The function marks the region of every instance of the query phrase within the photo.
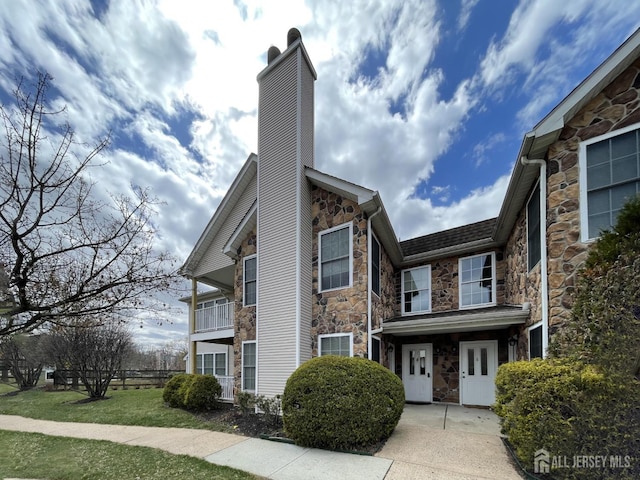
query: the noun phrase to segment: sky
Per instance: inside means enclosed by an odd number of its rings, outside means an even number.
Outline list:
[[[112,143],[99,160],[105,164],[92,173],[101,193],[133,195],[134,188],[147,188],[164,203],[156,215],[157,249],[170,251],[183,263],[248,155],[257,151],[258,74],[266,65],[266,52],[272,44],[284,51],[288,29],[297,27],[318,75],[315,87],[315,165],[318,170],[379,191],[398,238],[403,240],[497,216],[523,136],[640,26],[640,2],[625,0],[444,0],[370,1],[348,0],[270,0],[62,1],[2,0],[0,11],[0,101],[7,106],[17,77],[33,78],[38,69],[54,76],[51,106],[67,106],[66,117],[81,141],[91,143],[111,131]],[[150,317],[135,335],[139,342],[152,345],[187,336],[187,309],[173,298],[176,309],[160,322]]]

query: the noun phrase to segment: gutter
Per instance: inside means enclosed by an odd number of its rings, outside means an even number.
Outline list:
[[[372,227],[372,219],[382,211],[382,207],[380,205],[375,212],[368,217],[367,222],[367,228],[368,272],[367,306],[367,357],[371,360],[372,337],[371,339],[372,331],[372,304],[371,306],[372,298],[372,234],[373,236]]]
[[[546,236],[547,238],[547,210],[546,206],[547,194],[547,184],[546,177],[547,165],[545,160],[541,159],[530,159],[524,154],[520,159],[521,165],[526,166],[536,165],[540,167],[539,183],[540,185],[540,232],[541,254],[541,273],[542,317],[542,350],[543,358],[547,357],[548,341],[548,270],[547,245]]]

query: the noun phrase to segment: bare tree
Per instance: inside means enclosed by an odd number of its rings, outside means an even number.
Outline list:
[[[44,364],[44,354],[41,347],[42,341],[42,336],[36,335],[11,335],[13,336],[3,338],[0,342],[0,360],[4,365],[8,367],[20,390],[27,390],[36,386],[39,380]]]
[[[0,267],[8,268],[10,307],[4,302],[0,318],[0,336],[31,331],[44,324],[61,324],[117,314],[130,313],[132,309],[151,308],[144,299],[156,298],[155,294],[172,286],[176,280],[175,263],[169,255],[153,250],[154,230],[151,220],[156,203],[146,190],[136,189],[136,198],[112,197],[102,201],[93,190],[94,184],[89,177],[90,169],[96,166],[97,156],[108,146],[109,138],[100,139],[94,147],[78,142],[71,126],[64,121],[64,110],[51,110],[45,101],[52,77],[39,73],[37,82],[30,89],[21,81],[14,92],[15,106],[0,106],[0,117],[4,126],[4,134],[0,142]]]
[[[76,321],[71,325],[53,327],[47,337],[47,352],[55,361],[57,370],[61,368],[75,371],[92,399],[103,398],[107,392],[109,384],[118,371],[122,368],[123,362],[133,347],[132,334],[125,324],[117,320],[112,319],[102,322]]]

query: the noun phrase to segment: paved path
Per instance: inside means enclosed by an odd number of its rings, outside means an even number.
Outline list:
[[[299,479],[322,480],[327,479],[356,480],[433,479],[452,480],[475,479],[494,479],[517,480],[521,478],[516,472],[500,439],[497,419],[492,412],[455,406],[431,405],[425,406],[407,405],[398,426],[381,451],[373,457],[310,449],[288,444],[205,430],[55,422],[0,414],[0,429],[40,433],[68,437],[107,440],[119,443],[157,448],[176,454],[184,454],[201,458],[216,464],[233,467],[275,480]]]

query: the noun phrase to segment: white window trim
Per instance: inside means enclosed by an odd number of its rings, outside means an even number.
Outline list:
[[[542,245],[540,245],[540,257],[536,263],[537,264],[531,265],[529,263],[530,257],[529,246],[529,206],[537,188],[539,196],[538,200],[540,200],[541,194],[540,183],[540,179],[538,179],[533,188],[528,198],[526,205],[526,225],[527,251],[527,273],[530,273],[533,268],[541,262],[542,256]],[[539,221],[542,222],[542,218],[540,216]],[[538,206],[540,211],[540,201]]]
[[[581,241],[586,243],[593,242],[597,237],[590,238],[588,230],[588,204],[587,181],[587,159],[586,150],[589,145],[636,130],[640,129],[640,123],[636,123],[627,127],[615,130],[579,143],[579,187],[580,219]]]
[[[318,292],[325,292],[338,290],[352,287],[353,283],[353,222],[347,222],[342,224],[322,231],[318,233]],[[322,258],[321,254],[322,236],[348,227],[349,231],[349,281],[348,285],[329,289],[322,289]]]
[[[257,287],[258,289],[257,280],[258,282],[257,275],[257,259],[256,262],[256,281],[255,279],[256,287],[256,303],[248,304],[246,302],[246,261],[257,258],[257,254],[252,254],[254,255],[249,255],[243,258],[243,285],[242,283],[243,289],[242,293],[243,301],[243,307],[256,306],[257,302]]]
[[[379,349],[378,354],[379,358],[379,362],[382,366],[383,357],[382,352],[382,340],[380,336],[376,335],[372,335],[372,340],[374,339],[378,341],[378,345]],[[371,356],[373,356],[373,340],[372,343],[372,347]],[[369,359],[372,360],[372,358]]]
[[[241,382],[240,387],[241,391],[246,391],[251,393],[255,393],[257,389],[257,362],[258,364],[257,357],[257,341],[253,340],[253,341],[242,341],[241,362]],[[256,381],[255,389],[249,390],[250,389],[244,390],[244,353],[246,344],[255,344],[256,346],[255,353],[256,351],[256,363],[254,368],[256,369],[255,381]]]
[[[537,322],[527,328],[527,336],[528,350],[527,348],[528,359],[530,360],[532,359],[531,354],[531,347],[530,334],[531,330],[533,330],[539,327],[542,327],[541,334],[542,335],[544,335],[544,331],[543,324],[542,322]],[[542,357],[540,358],[545,358],[546,354],[544,346],[545,345],[544,338],[542,340]]]
[[[372,231],[372,248],[374,240],[378,245],[378,286],[379,290],[377,293],[373,288],[373,277],[371,284],[371,292],[380,298],[382,289],[382,268],[381,261],[382,259],[381,244],[376,236]],[[372,266],[371,270],[373,273],[373,255],[371,255]],[[373,247],[372,252],[373,254]]]
[[[485,253],[459,258],[458,265],[458,278],[459,308],[460,310],[464,310],[484,307],[495,306],[497,303],[497,295],[496,286],[497,282],[496,259],[495,252],[488,252]],[[492,273],[492,292],[493,300],[492,302],[462,306],[462,277],[461,273],[462,269],[462,261],[478,257],[486,256],[487,255],[491,255]]]
[[[427,313],[431,313],[432,309],[432,276],[431,265],[429,264],[427,265],[423,265],[407,269],[401,270],[401,311],[403,316],[405,315],[407,316]],[[404,276],[405,272],[427,268],[429,272],[428,277],[429,304],[429,309],[427,310],[414,311],[410,312],[405,312],[405,303],[404,296],[405,292],[404,283]]]
[[[349,357],[353,357],[353,333],[349,332],[347,333],[343,333],[323,334],[318,336],[318,356],[322,356],[321,351],[322,353],[321,344],[324,338],[349,336]]]
[[[205,352],[203,353],[197,353],[196,367],[196,371],[202,372],[204,375],[204,355],[213,355],[213,371],[215,377],[216,363],[216,355],[223,355],[225,360],[224,363],[225,368],[225,372],[223,376],[228,376],[228,367],[227,352]]]

